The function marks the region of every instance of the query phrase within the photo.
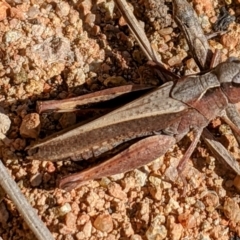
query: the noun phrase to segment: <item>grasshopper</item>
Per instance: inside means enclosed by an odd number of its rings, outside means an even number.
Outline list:
[[[197,74],[184,77],[179,79],[166,69],[164,65],[160,62],[137,21],[129,9],[125,1],[116,0],[117,5],[146,55],[156,69],[161,71],[161,76],[167,82],[158,88],[151,90],[143,96],[103,116],[85,124],[45,139],[36,143],[28,148],[28,154],[30,159],[57,161],[69,159],[74,160],[86,160],[99,157],[117,147],[134,140],[134,143],[113,157],[89,169],[68,176],[61,179],[59,186],[67,190],[75,188],[92,179],[108,176],[138,168],[154,160],[158,157],[166,153],[169,148],[179,141],[189,132],[193,132],[194,138],[188,149],[179,163],[177,171],[182,172],[187,161],[194,150],[202,134],[208,144],[216,153],[220,150],[226,157],[229,164],[239,175],[240,171],[236,162],[226,152],[221,145],[211,140],[205,128],[215,117],[222,117],[232,128],[239,137],[240,131],[236,122],[230,120],[227,116],[234,108],[234,104],[240,102],[240,61],[233,60],[218,64],[214,69]],[[209,51],[209,47],[202,31],[198,30],[199,25],[196,23],[195,14],[188,3],[182,0],[175,0],[174,5],[177,20],[181,26],[193,51],[193,55],[201,69],[206,69]],[[195,25],[189,27],[184,21],[190,19]],[[40,108],[47,109],[40,103]]]

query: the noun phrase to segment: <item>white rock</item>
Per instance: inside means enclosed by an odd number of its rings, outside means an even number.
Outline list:
[[[5,114],[4,115],[4,111],[0,106],[0,139],[4,139],[5,137],[5,135],[9,129],[11,124],[10,118]]]
[[[163,225],[151,225],[148,229],[146,233],[146,236],[148,240],[156,240],[154,239],[162,240],[166,238],[167,234],[167,230],[165,226]]]
[[[69,203],[65,203],[64,205],[59,208],[59,215],[62,216],[66,214],[71,211],[71,207]]]

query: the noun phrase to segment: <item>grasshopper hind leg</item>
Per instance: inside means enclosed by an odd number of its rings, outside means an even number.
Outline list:
[[[140,140],[115,156],[91,168],[85,170],[81,172],[70,175],[65,177],[60,180],[59,187],[69,191],[70,190],[81,186],[90,180],[110,176],[115,174],[122,173],[138,168],[149,163],[167,152],[169,148],[175,144],[176,140],[174,137],[165,135],[154,135]]]

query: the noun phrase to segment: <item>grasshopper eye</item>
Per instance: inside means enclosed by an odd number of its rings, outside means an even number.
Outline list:
[[[233,83],[240,84],[240,72],[238,73],[233,77],[232,82]]]

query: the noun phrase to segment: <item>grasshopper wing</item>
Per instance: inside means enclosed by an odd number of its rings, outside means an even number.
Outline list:
[[[174,122],[177,116],[187,110],[189,107],[183,103],[168,97],[173,85],[173,82],[169,82],[149,93],[93,121],[64,133],[60,132],[58,136],[48,138],[34,145],[29,147],[28,153],[31,159],[48,160],[52,160],[53,161],[70,158],[74,160],[89,159],[87,158],[96,157],[122,143],[132,139],[151,135],[168,127],[170,121]]]

